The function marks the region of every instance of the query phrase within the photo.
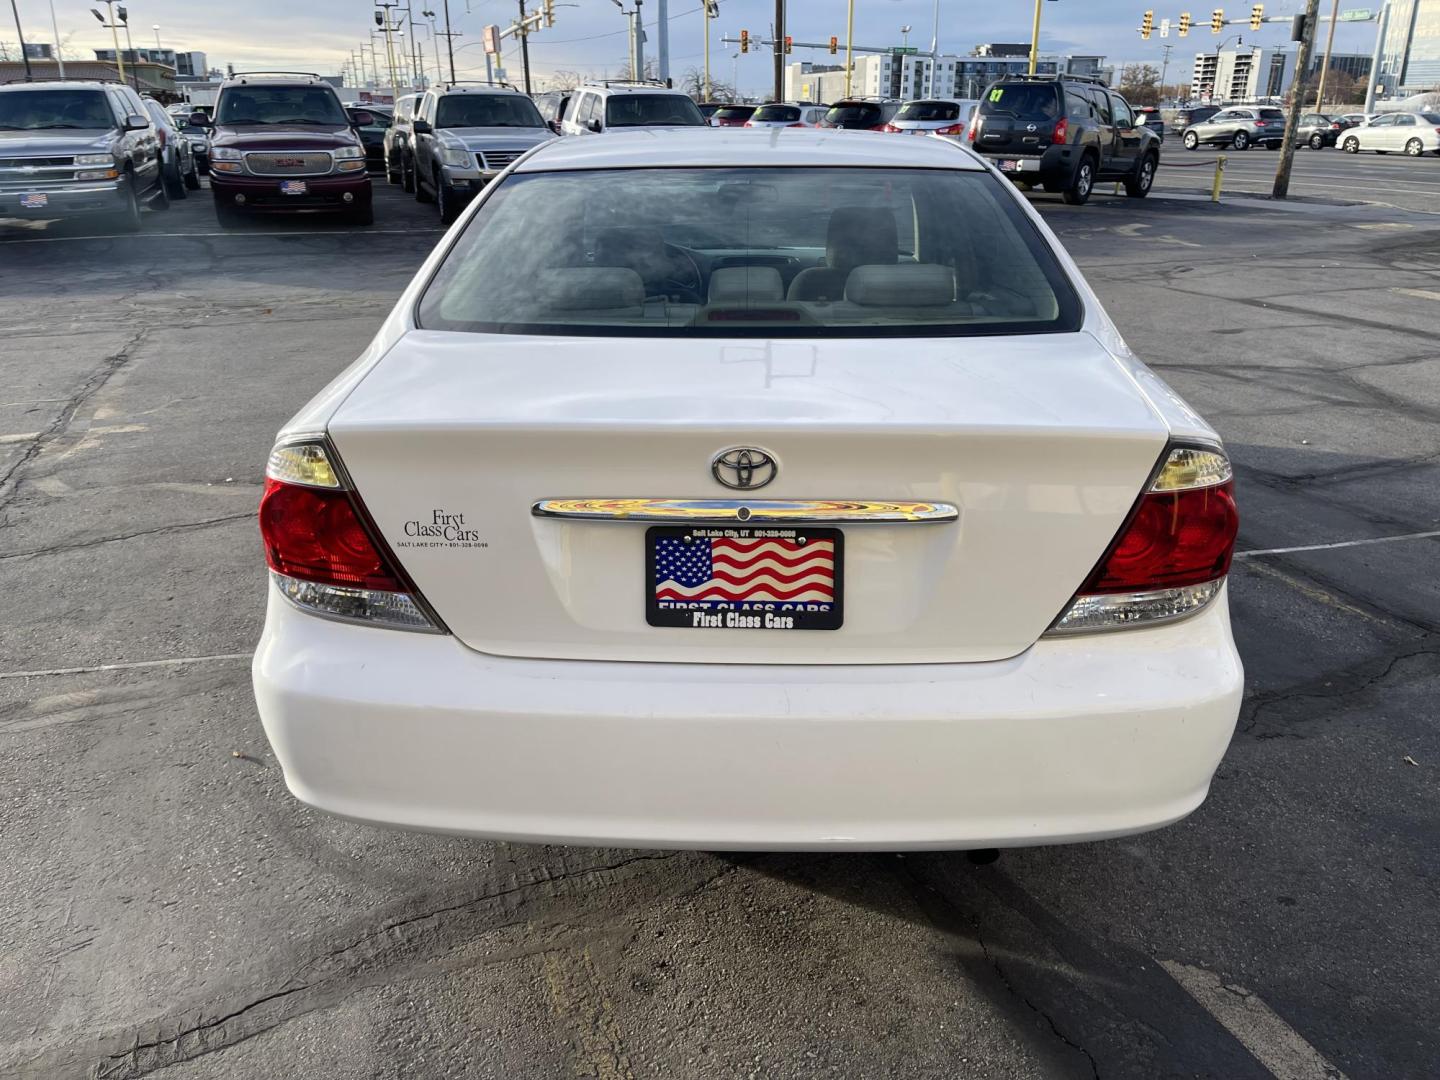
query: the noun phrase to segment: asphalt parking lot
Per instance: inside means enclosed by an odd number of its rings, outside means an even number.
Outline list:
[[[1435,1017],[1440,1001],[1440,732],[1440,318],[1440,224],[1417,199],[1388,198],[1379,172],[1377,206],[1173,198],[1167,174],[1146,202],[1099,196],[1083,208],[1037,199],[1134,347],[1221,430],[1237,463],[1244,526],[1230,594],[1249,685],[1238,732],[1206,805],[1174,828],[1111,843],[1007,852],[992,866],[959,855],[728,855],[546,848],[387,832],[314,814],[289,797],[252,708],[247,659],[260,627],[265,581],[254,516],[273,431],[362,348],[440,232],[434,211],[381,184],[374,230],[280,221],[225,234],[204,197],[146,217],[140,236],[89,238],[83,230],[0,229],[0,973],[0,1074],[25,1078],[474,1077],[1383,1077],[1440,1076]],[[1440,160],[1404,163],[1440,178]]]

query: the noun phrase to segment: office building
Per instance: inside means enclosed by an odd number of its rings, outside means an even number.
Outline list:
[[[138,63],[124,64],[125,81],[134,85],[141,94],[154,94],[163,98],[174,94],[176,85],[175,72],[170,66],[147,61],[142,58]],[[64,66],[65,77],[69,80],[83,80],[87,79],[117,81],[120,77],[115,63],[96,60],[66,60]],[[55,59],[31,59],[31,77],[38,80],[59,78],[59,68]],[[25,65],[18,60],[0,60],[0,83],[26,79]]]
[[[1280,97],[1288,87],[1294,67],[1294,55],[1284,49],[1240,48],[1230,50],[1195,54],[1192,72],[1191,96],[1193,100],[1233,102]]]
[[[206,54],[198,51],[182,52],[166,48],[140,48],[121,50],[127,65],[139,61],[159,64],[173,68],[177,76],[187,78],[203,78],[207,75]],[[104,62],[115,63],[116,50],[111,48],[94,50],[96,59]]]
[[[1028,57],[964,56],[942,54],[938,56],[898,53],[859,54],[855,58],[850,91],[852,95],[904,99],[924,97],[978,99],[987,85],[1004,76],[1028,71]],[[788,64],[785,74],[786,100],[835,102],[846,94],[844,64],[816,65],[806,62]],[[1036,67],[1041,74],[1051,74],[1067,69],[1072,59],[1079,62],[1082,74],[1102,73],[1103,57],[1066,57],[1041,56]]]
[[[1440,88],[1440,0],[1391,0],[1389,23],[1383,47],[1379,83],[1388,95],[1414,94]]]

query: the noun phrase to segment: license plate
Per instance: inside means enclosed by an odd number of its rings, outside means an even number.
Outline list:
[[[771,527],[685,527],[659,526],[646,530],[646,604],[648,625],[717,631],[736,630],[775,631],[839,629],[843,622],[843,536],[840,529]]]
[[[308,188],[306,181],[293,180],[281,181],[280,190],[283,195],[303,195],[307,194]]]
[[[44,193],[28,193],[20,195],[20,207],[28,209],[36,209],[48,206],[48,195]]]
[[[1017,160],[1003,159],[999,161],[999,169],[1003,172],[1014,172],[1019,171],[1020,164]]]

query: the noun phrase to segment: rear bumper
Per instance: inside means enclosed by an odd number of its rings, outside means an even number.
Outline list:
[[[272,213],[357,210],[369,206],[372,201],[372,183],[365,171],[342,175],[315,177],[295,177],[307,183],[306,195],[286,195],[281,193],[281,178],[264,178],[210,172],[210,184],[215,200],[241,212]],[[244,195],[244,204],[235,202],[235,195]]]
[[[294,609],[272,587],[265,629],[253,663],[254,688],[262,722],[294,795],[314,807],[352,819],[417,829],[513,840],[668,848],[811,849],[977,848],[1084,841],[1142,831],[1174,822],[1200,805],[1233,731],[1242,693],[1242,668],[1232,640],[1224,596],[1191,620],[1151,630],[1045,640],[1009,661],[973,664],[806,667],[543,661],[479,655],[450,637],[379,630],[321,620]]]

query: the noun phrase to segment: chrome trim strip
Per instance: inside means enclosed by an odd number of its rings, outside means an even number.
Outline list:
[[[727,524],[740,523],[839,525],[942,523],[958,521],[959,509],[948,503],[836,500],[657,499],[645,498],[617,498],[613,499],[542,499],[532,505],[532,516],[577,520],[682,524],[694,522]]]

